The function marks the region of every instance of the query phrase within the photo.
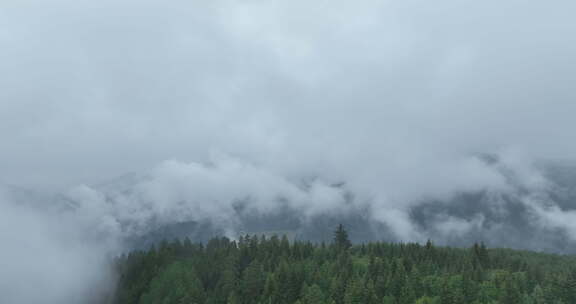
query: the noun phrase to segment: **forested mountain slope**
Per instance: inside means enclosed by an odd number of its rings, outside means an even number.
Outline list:
[[[515,304],[522,303],[576,303],[576,257],[505,249],[488,249],[481,243],[466,249],[434,246],[430,241],[424,245],[412,243],[385,243],[377,242],[352,246],[341,226],[335,233],[334,241],[329,244],[292,241],[274,236],[269,238],[245,236],[236,241],[217,237],[204,245],[185,241],[164,242],[156,248],[133,252],[120,258],[117,264],[120,275],[115,303],[169,304],[182,303],[230,304],[234,303],[315,304],[329,303],[340,304],[365,303],[413,304],[489,303]]]
[[[280,186],[259,187],[272,177],[247,183],[243,176],[252,175],[261,176],[261,169],[243,163],[203,164],[166,164],[151,172],[130,174],[98,185],[78,187],[57,197],[53,205],[92,218],[105,235],[113,235],[121,239],[126,248],[137,249],[145,248],[162,240],[188,237],[194,242],[206,242],[215,237],[226,236],[236,240],[240,235],[284,231],[302,241],[331,242],[333,227],[342,222],[347,228],[354,243],[377,241],[400,242],[424,242],[430,238],[440,245],[460,247],[469,247],[475,242],[483,242],[490,247],[501,247],[569,254],[576,254],[576,229],[570,224],[576,220],[576,167],[568,163],[544,162],[533,167],[520,168],[495,156],[481,155],[473,158],[474,162],[495,175],[502,184],[497,187],[465,189],[440,196],[419,196],[403,200],[377,199],[372,193],[345,183],[327,183],[320,178],[312,180],[290,179],[280,176],[275,177]],[[237,172],[229,177],[229,171]],[[187,174],[180,175],[182,169]]]

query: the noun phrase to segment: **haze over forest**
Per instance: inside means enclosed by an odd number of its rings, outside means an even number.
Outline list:
[[[235,240],[242,234],[279,231],[297,239],[319,241],[330,239],[334,225],[344,222],[354,243],[380,240],[424,243],[430,238],[440,245],[465,246],[481,241],[491,246],[570,254],[576,253],[576,92],[573,87],[576,80],[576,2],[567,0],[536,1],[378,0],[345,1],[263,0],[162,1],[156,0],[2,0],[0,8],[0,302],[15,304],[87,303],[96,294],[110,292],[116,275],[109,266],[110,258],[165,238],[188,236],[200,242],[221,234]],[[30,294],[31,281],[39,290]]]

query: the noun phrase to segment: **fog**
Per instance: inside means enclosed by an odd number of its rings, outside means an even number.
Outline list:
[[[11,249],[0,254],[6,264],[0,278],[1,303],[73,303],[85,296],[86,288],[107,275],[106,258],[123,250],[122,240],[173,222],[210,220],[233,237],[239,228],[238,201],[257,214],[273,214],[286,206],[297,211],[300,220],[367,209],[372,221],[384,225],[395,240],[422,241],[431,236],[447,241],[476,231],[500,237],[515,218],[499,199],[490,200],[484,211],[461,217],[449,212],[421,213],[429,222],[415,221],[413,211],[424,203],[456,201],[454,208],[474,209],[473,205],[458,205],[458,194],[486,192],[496,197],[513,197],[526,211],[524,233],[541,237],[531,248],[558,249],[544,241],[555,231],[576,242],[575,211],[549,196],[558,188],[537,163],[552,160],[572,161],[576,148],[572,132],[576,127],[573,83],[576,79],[576,23],[572,15],[576,8],[574,1],[414,1],[268,1],[260,0],[170,1],[5,0],[0,3],[0,182],[38,191],[51,199],[25,198],[19,200],[8,194],[0,203],[1,241]],[[32,277],[38,278],[38,299],[25,291]],[[496,165],[482,159],[483,154],[497,155]],[[495,244],[517,246],[505,238]],[[498,219],[497,224],[486,226],[492,216]],[[114,178],[132,172],[132,178]],[[353,192],[353,203],[346,197]]]
[[[109,297],[115,280],[109,261],[116,247],[110,240],[104,240],[88,231],[87,223],[65,215],[53,213],[45,213],[25,206],[11,204],[3,195],[0,199],[0,240],[2,244],[0,255],[2,273],[0,277],[0,300],[4,303],[22,304],[33,303],[97,303]]]

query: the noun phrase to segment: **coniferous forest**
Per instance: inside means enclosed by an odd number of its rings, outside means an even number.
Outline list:
[[[575,257],[505,249],[488,249],[482,244],[475,244],[469,248],[456,248],[438,247],[429,241],[424,245],[413,243],[373,243],[352,245],[342,225],[335,230],[334,241],[329,244],[298,241],[291,242],[285,237],[243,236],[237,242],[224,238],[215,238],[205,244],[193,243],[189,240],[164,242],[145,251],[136,251],[118,258],[117,265],[120,274],[119,283],[114,302],[120,304],[190,304],[194,303],[217,304],[294,304],[361,304],[453,304],[460,303],[545,304],[576,303],[576,261]]]

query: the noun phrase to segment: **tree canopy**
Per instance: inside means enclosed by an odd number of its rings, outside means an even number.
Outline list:
[[[290,242],[285,238],[273,237],[245,236],[236,241],[225,238],[215,238],[205,244],[192,243],[188,240],[165,242],[148,250],[132,252],[118,259],[117,266],[120,277],[115,302],[119,304],[191,304],[252,304],[268,303],[281,304],[386,304],[509,304],[576,303],[576,257],[502,249],[488,249],[482,244],[474,244],[469,248],[449,248],[436,246],[430,241],[423,245],[415,243],[391,243],[377,242],[352,246],[345,228],[341,225],[335,230],[333,243],[328,245],[299,241]]]

